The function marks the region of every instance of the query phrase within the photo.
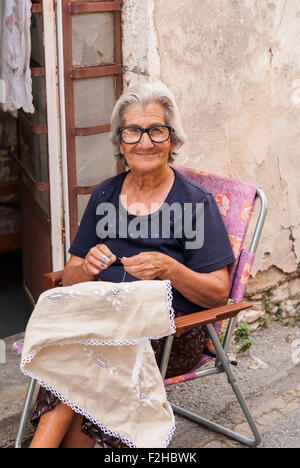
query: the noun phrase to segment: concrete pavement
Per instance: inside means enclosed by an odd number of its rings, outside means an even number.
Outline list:
[[[253,335],[254,343],[248,352],[236,357],[240,364],[233,371],[251,410],[263,440],[259,447],[263,448],[282,447],[291,448],[300,446],[300,347],[298,341],[300,337],[300,327],[286,327],[276,322],[272,322],[270,328],[257,330]],[[224,374],[178,385],[176,389],[168,390],[170,402],[177,402],[182,406],[189,407],[205,417],[251,437],[251,433]],[[222,435],[217,435],[193,423],[182,418],[177,418],[176,432],[169,447],[197,447],[201,448],[222,447],[244,447]],[[296,352],[295,343],[299,348],[299,353]]]
[[[286,327],[277,322],[271,322],[270,328],[257,330],[253,335],[254,343],[248,352],[236,358],[240,363],[233,371],[240,385],[253,414],[263,439],[259,447],[264,448],[280,447],[285,448],[300,447],[300,341],[300,326]],[[168,398],[171,402],[195,411],[207,418],[251,436],[244,417],[227,382],[225,374],[221,374],[178,385],[167,389]],[[26,391],[28,380],[21,373],[19,369],[20,358],[12,353],[11,345],[20,335],[6,339],[7,351],[7,364],[0,364],[0,447],[5,448],[12,446],[17,430],[18,422]],[[209,448],[244,447],[224,436],[215,434],[192,422],[176,416],[176,430],[169,448]],[[24,437],[28,439],[33,432],[29,424]],[[234,345],[231,352],[235,352]]]

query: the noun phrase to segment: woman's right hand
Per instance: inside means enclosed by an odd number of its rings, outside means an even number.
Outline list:
[[[91,276],[98,275],[102,271],[109,267],[113,263],[116,261],[116,257],[105,244],[99,244],[94,247],[90,249],[83,262],[82,266],[83,270],[87,275]]]

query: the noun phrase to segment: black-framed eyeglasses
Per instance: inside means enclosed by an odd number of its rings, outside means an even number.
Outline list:
[[[135,144],[139,143],[144,133],[147,133],[152,142],[157,143],[161,143],[166,141],[170,138],[171,132],[173,128],[167,125],[153,125],[147,128],[143,128],[138,126],[130,126],[122,127],[118,129],[118,133],[120,136],[122,142],[126,144]]]

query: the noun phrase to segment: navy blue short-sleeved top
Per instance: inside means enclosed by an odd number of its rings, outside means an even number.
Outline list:
[[[128,257],[144,252],[157,251],[170,256],[194,271],[202,273],[208,273],[222,268],[234,262],[235,258],[228,237],[226,230],[214,197],[202,187],[173,169],[175,174],[175,178],[170,191],[162,207],[150,215],[146,216],[136,216],[127,212],[120,200],[120,195],[123,183],[128,172],[121,173],[100,183],[93,191],[80,224],[77,234],[69,250],[70,254],[83,258],[87,255],[88,251],[97,244],[105,244],[117,258]],[[136,281],[137,278],[125,272],[119,259],[115,263],[95,277],[95,280],[115,282],[130,281]],[[189,300],[173,288],[173,309],[189,314],[203,309]]]

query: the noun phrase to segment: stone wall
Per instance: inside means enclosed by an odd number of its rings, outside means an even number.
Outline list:
[[[300,4],[298,0],[201,0],[124,0],[123,19],[124,85],[128,86],[142,80],[161,80],[172,89],[179,105],[188,139],[178,158],[178,163],[254,183],[262,187],[269,199],[269,211],[263,235],[248,288],[248,296],[256,301],[258,308],[264,296],[271,295],[276,306],[281,303],[292,309],[299,307],[300,273],[300,186],[299,181],[300,159]]]

